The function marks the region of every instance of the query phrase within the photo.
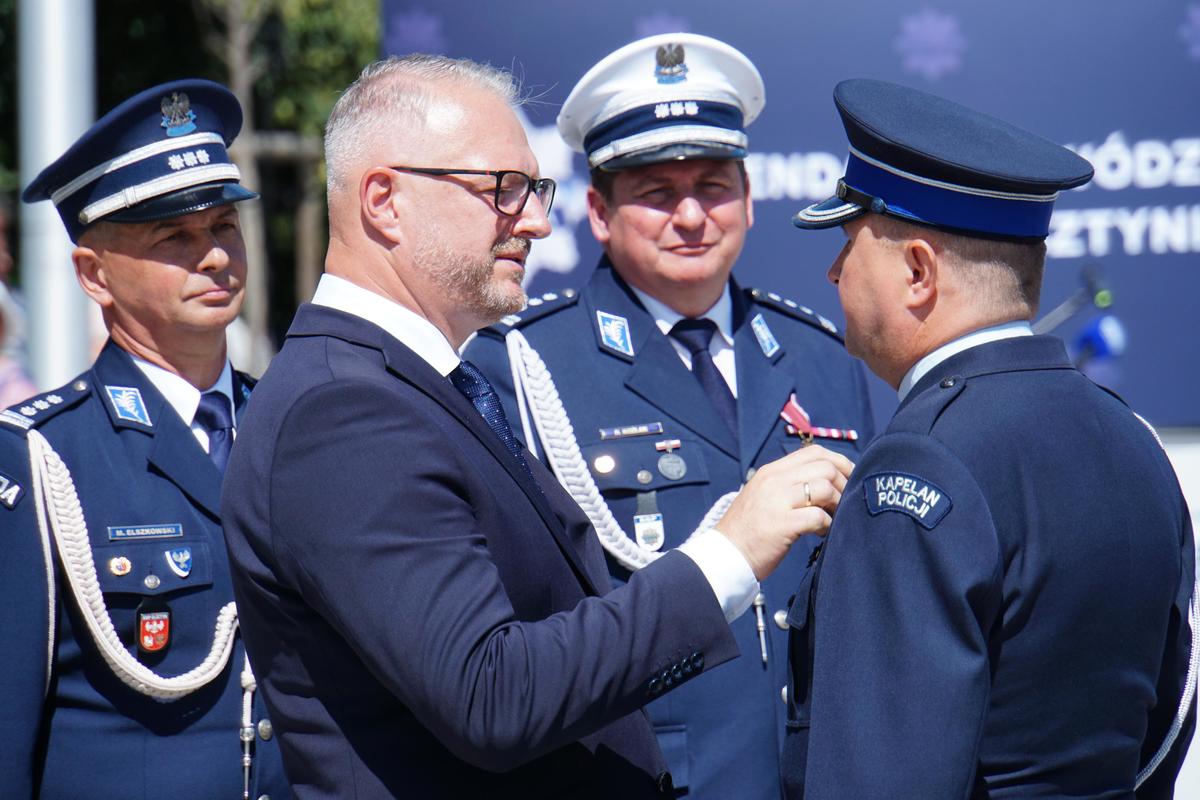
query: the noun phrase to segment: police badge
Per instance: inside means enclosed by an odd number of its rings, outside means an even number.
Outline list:
[[[658,47],[656,53],[656,63],[655,76],[658,83],[663,84],[669,84],[678,83],[686,80],[688,69],[685,63],[685,52],[682,44],[668,43]]]
[[[195,131],[197,127],[194,122],[196,115],[190,108],[190,101],[187,94],[182,92],[174,92],[169,95],[164,96],[161,100],[162,121],[161,125],[166,131],[167,136],[172,137],[181,136]]]

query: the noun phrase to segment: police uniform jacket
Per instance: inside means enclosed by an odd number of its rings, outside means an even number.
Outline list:
[[[70,470],[86,520],[96,577],[117,636],[134,654],[138,610],[152,607],[170,610],[169,642],[165,650],[140,655],[141,662],[161,676],[175,676],[193,669],[210,651],[219,610],[234,599],[218,512],[221,476],[189,428],[126,353],[110,341],[89,370],[67,385],[8,409],[0,418],[0,473],[10,489],[0,509],[5,550],[0,562],[0,606],[6,643],[0,656],[0,702],[6,713],[0,732],[0,797],[192,798],[240,797],[243,790],[241,727],[244,653],[239,635],[227,667],[213,682],[180,699],[161,703],[122,684],[103,660],[65,577],[55,542],[50,542],[55,595],[51,595],[31,485],[26,430],[41,432]],[[275,741],[256,736],[250,797],[289,797]],[[245,376],[234,377],[238,406],[251,387]],[[254,722],[266,718],[256,696]],[[47,691],[47,658],[54,674]]]
[[[467,399],[421,356],[373,323],[334,308],[305,304],[298,312],[283,347],[256,388],[228,472],[223,501],[239,605],[253,663],[281,738],[287,770],[298,797],[551,798],[657,797],[670,790],[662,758],[642,710],[652,687],[678,685],[736,655],[721,607],[701,570],[686,555],[663,561],[621,590],[608,593],[601,550],[582,513],[536,461],[528,474]]]
[[[792,606],[792,720],[786,753],[790,798],[1133,797],[1134,775],[1163,741],[1182,692],[1189,647],[1187,612],[1193,581],[1193,542],[1189,515],[1171,466],[1154,435],[1125,405],[1074,370],[1058,338],[1027,336],[978,345],[951,356],[918,381],[890,424],[857,464],[821,553]],[[1168,796],[1195,719],[1189,720],[1172,754],[1138,796]]]
[[[831,323],[789,300],[731,283],[737,387],[738,437],[734,436],[667,338],[605,257],[582,291],[534,299],[525,311],[479,334],[464,355],[488,375],[503,399],[510,421],[520,417],[503,336],[518,329],[547,364],[593,478],[618,523],[630,537],[635,536],[634,515],[661,512],[665,533],[664,552],[685,541],[720,496],[739,489],[751,470],[802,446],[803,438],[790,434],[780,412],[793,395],[815,426],[857,431],[858,441],[817,437],[814,441],[857,460],[859,448],[873,433],[863,370],[846,352]],[[768,664],[762,662],[754,610],[732,623],[741,659],[654,702],[649,709],[677,786],[700,798],[773,798],[779,796],[779,750],[785,709],[780,694],[786,679],[784,608],[805,568],[815,537],[806,537],[763,585]],[[630,353],[615,348],[598,323],[600,313],[625,319]],[[673,454],[683,460],[686,471],[660,469],[661,441],[679,440]],[[608,566],[616,585],[629,579],[629,572],[610,558]]]

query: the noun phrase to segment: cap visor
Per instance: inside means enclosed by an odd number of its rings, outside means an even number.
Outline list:
[[[106,216],[102,220],[123,223],[131,223],[153,221],[181,216],[212,207],[258,198],[258,194],[234,182],[191,187],[147,200],[134,206]]]
[[[598,166],[602,171],[616,171],[658,163],[683,160],[744,160],[747,154],[746,148],[718,143],[677,143],[616,157]]]
[[[792,222],[796,227],[804,229],[821,229],[839,226],[865,213],[867,209],[857,204],[849,202],[839,197],[835,196],[828,199],[804,208],[793,217]]]

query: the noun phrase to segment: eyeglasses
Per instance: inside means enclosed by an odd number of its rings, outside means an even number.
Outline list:
[[[534,178],[523,172],[512,170],[488,170],[432,168],[400,166],[389,166],[393,170],[433,176],[458,175],[483,175],[495,177],[494,203],[497,211],[508,216],[517,216],[521,214],[531,193],[535,193],[545,213],[549,214],[556,188],[556,182],[549,178]]]

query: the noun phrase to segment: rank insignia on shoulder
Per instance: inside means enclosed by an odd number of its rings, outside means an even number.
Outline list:
[[[23,488],[10,477],[0,472],[0,504],[9,509],[13,509],[19,501],[23,495]]]
[[[864,493],[868,512],[873,516],[889,511],[904,513],[928,530],[932,530],[951,509],[951,499],[940,487],[918,476],[900,472],[885,472],[869,475],[864,482]]]
[[[597,317],[602,345],[630,357],[634,355],[628,320],[623,317],[602,311],[597,311]]]
[[[788,423],[787,430],[789,434],[799,436],[807,442],[811,442],[813,438],[823,438],[855,441],[859,438],[857,431],[853,429],[844,429],[812,425],[810,415],[799,405],[795,393],[792,394],[780,413],[780,417]]]
[[[174,574],[181,578],[187,578],[192,570],[192,552],[190,547],[181,547],[164,551],[164,556],[168,566]]]
[[[0,422],[4,422],[10,425],[26,430],[30,429],[34,424],[32,420],[10,409],[0,411]]]
[[[765,357],[770,358],[776,354],[781,348],[778,342],[772,333],[763,315],[760,313],[755,315],[751,321],[751,327],[759,345]]]
[[[139,423],[148,426],[152,426],[149,416],[139,389],[135,387],[104,386],[107,392],[118,418]]]

